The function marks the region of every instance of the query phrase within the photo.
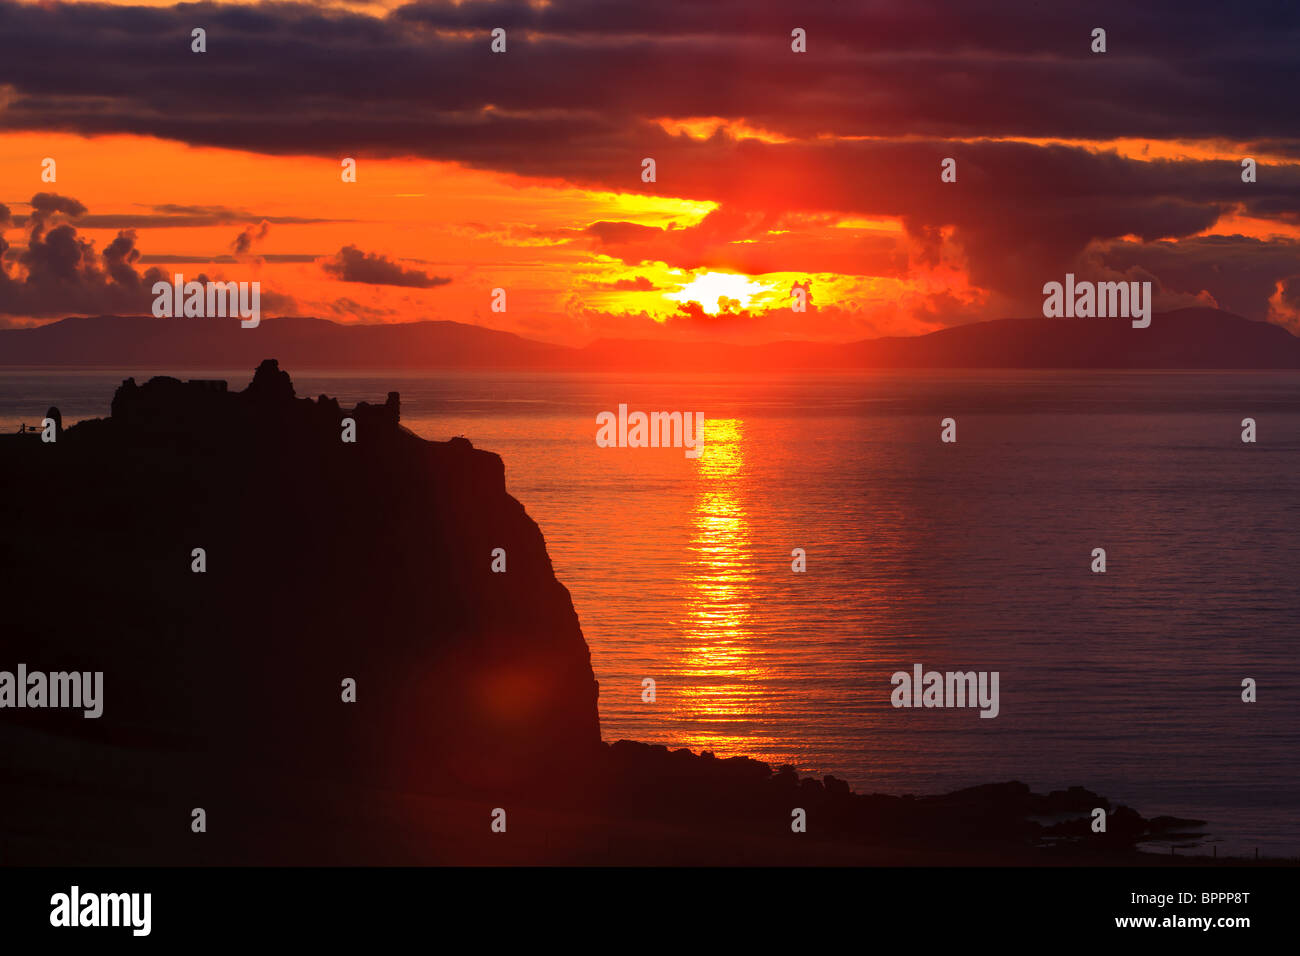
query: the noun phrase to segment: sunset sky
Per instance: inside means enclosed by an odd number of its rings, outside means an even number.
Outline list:
[[[1072,271],[1084,278],[1152,280],[1158,311],[1197,303],[1300,328],[1300,82],[1293,68],[1300,32],[1295,3],[1156,2],[1137,13],[1118,0],[1072,5],[1011,0],[991,6],[908,0],[528,2],[521,0],[400,3],[0,3],[0,325],[27,325],[75,314],[150,312],[150,271],[262,282],[262,311],[368,323],[450,318],[573,345],[604,337],[671,336],[757,342],[783,338],[838,341],[919,333],[975,320],[1041,313],[1043,284]],[[809,286],[809,311],[790,310],[794,284]],[[357,159],[357,183],[341,181],[342,158]],[[1242,158],[1258,161],[1257,183],[1242,183]],[[507,312],[491,312],[491,289],[506,289]],[[1091,53],[1093,28],[1106,29],[1107,53]],[[943,158],[956,159],[957,182],[940,182]],[[193,28],[206,29],[207,53],[191,52]],[[490,32],[506,29],[507,52],[492,53]],[[807,53],[792,52],[792,29],[806,30]],[[657,182],[642,182],[643,158],[655,159]],[[44,158],[56,160],[56,182],[41,182]]]

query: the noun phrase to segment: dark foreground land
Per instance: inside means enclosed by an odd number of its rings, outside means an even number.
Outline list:
[[[103,672],[103,715],[89,720],[77,709],[0,707],[0,859],[9,864],[491,864],[495,863],[880,864],[1168,863],[1135,851],[1140,840],[1178,838],[1199,822],[1142,816],[1080,787],[1038,796],[1019,783],[995,784],[927,798],[855,794],[833,777],[815,780],[745,758],[722,759],[600,737],[596,680],[568,591],[556,580],[539,529],[505,488],[502,460],[462,440],[427,442],[400,426],[400,399],[343,410],[335,400],[297,398],[288,375],[267,360],[242,393],[218,383],[159,378],[118,389],[110,418],[79,423],[48,443],[33,435],[0,436],[0,570],[5,586],[0,671]],[[1095,807],[1108,809],[1106,833],[1090,831]],[[806,811],[807,833],[790,830],[794,810]],[[344,418],[355,423],[356,442],[342,441]],[[192,830],[194,809],[204,810],[206,833]],[[497,548],[506,551],[507,571],[492,571]],[[345,680],[356,681],[356,702],[343,701]],[[497,809],[505,811],[505,833],[491,827]]]
[[[3,788],[9,809],[0,828],[0,857],[9,865],[439,865],[868,865],[872,866],[1189,865],[1234,861],[1138,853],[1137,839],[1174,836],[1190,821],[1144,820],[1134,811],[1119,807],[1105,835],[1091,834],[1087,820],[1091,807],[1112,805],[1081,787],[1039,796],[1020,783],[993,784],[936,797],[857,796],[829,777],[826,784],[744,758],[722,760],[625,741],[606,746],[581,776],[508,794],[479,792],[400,791],[331,777],[293,779],[270,767],[239,766],[237,774],[182,793],[159,769],[182,779],[202,777],[202,768],[172,755],[133,749],[118,752],[70,739],[52,741],[42,735],[26,740],[35,773],[21,762],[6,767]],[[191,803],[208,812],[208,833],[190,833]],[[808,813],[808,833],[794,834],[789,825],[792,806]],[[492,832],[490,822],[497,807],[506,810],[507,832]],[[50,770],[50,756],[60,756],[66,772]]]

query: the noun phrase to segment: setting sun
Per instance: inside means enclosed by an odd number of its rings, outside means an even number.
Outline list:
[[[705,312],[713,316],[725,311],[736,311],[749,307],[755,295],[765,290],[764,286],[744,275],[714,272],[707,272],[697,276],[677,292],[666,294],[666,298],[684,303],[692,301],[699,303]]]

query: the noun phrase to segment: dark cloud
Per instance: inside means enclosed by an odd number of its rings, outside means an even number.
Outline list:
[[[0,314],[39,317],[72,313],[147,312],[152,303],[151,284],[164,277],[160,270],[151,269],[141,275],[133,267],[139,256],[135,232],[124,230],[97,256],[93,243],[78,236],[76,226],[60,220],[85,214],[85,207],[75,199],[44,193],[32,197],[33,214],[27,218],[27,246],[14,256],[7,255],[8,242],[0,235]],[[0,228],[9,224],[8,209],[0,219]],[[10,274],[9,261],[17,263],[16,273]]]
[[[176,254],[145,254],[138,260],[143,265],[162,264],[238,264],[242,261],[231,255],[219,255],[211,256]],[[318,254],[258,254],[257,260],[267,263],[304,263],[315,262],[322,257]]]
[[[759,0],[664,0],[651,4],[582,0],[410,4],[381,17],[286,3],[253,7],[188,4],[169,9],[0,2],[0,82],[15,90],[5,114],[9,128],[134,132],[279,154],[404,154],[456,158],[505,169],[522,149],[581,147],[656,116],[727,116],[793,135],[1110,137],[1221,137],[1239,140],[1293,140],[1294,51],[1300,43],[1300,17],[1284,3],[1225,8],[1219,0],[1157,0],[1136,6],[1126,0],[1100,0],[1081,9],[1029,0],[1004,0],[995,6],[916,0],[847,4],[839,0],[808,0],[797,5]],[[1109,53],[1089,53],[1090,30],[1099,23],[1109,29]],[[191,54],[188,31],[201,20],[207,29],[208,53]],[[488,32],[499,25],[509,30],[509,53],[491,54]],[[795,23],[808,29],[809,53],[790,53],[790,29]]]
[[[141,279],[135,271],[134,265],[139,259],[141,254],[136,247],[137,238],[134,231],[123,230],[105,248],[102,255],[106,271],[112,281],[124,287],[136,287]]]
[[[237,257],[248,256],[251,252],[253,245],[266,237],[270,228],[270,223],[264,219],[258,227],[248,226],[240,232],[231,245],[232,252]]]
[[[259,221],[274,224],[303,224],[349,222],[356,220],[338,220],[304,217],[278,216],[262,216],[246,211],[217,206],[182,206],[171,204],[152,206],[153,213],[126,213],[92,214],[84,211],[75,218],[82,228],[110,229],[180,228],[238,224],[253,221]],[[27,216],[14,216],[14,224],[21,226],[26,223]]]
[[[7,206],[0,205],[0,315],[41,318],[79,314],[149,314],[152,309],[154,282],[171,280],[173,276],[155,267],[136,271],[142,260],[134,230],[123,229],[97,254],[94,243],[79,236],[77,229],[88,217],[86,207],[74,198],[41,192],[31,198],[32,214],[25,218],[26,248],[11,248],[3,233],[16,223]],[[292,298],[263,289],[262,300],[263,309],[291,315],[296,308]],[[207,275],[188,277],[206,283]]]
[[[1163,302],[1157,297],[1156,308],[1165,309],[1197,297],[1209,296],[1213,305],[1246,317],[1261,320],[1270,318],[1269,302],[1281,283],[1284,288],[1282,299],[1287,302],[1286,288],[1300,279],[1300,241],[1282,238],[1267,240],[1235,235],[1197,237],[1175,242],[1138,243],[1132,242],[1114,242],[1100,245],[1083,258],[1099,266],[1098,278],[1110,278],[1099,271],[1110,269],[1120,276],[1136,278],[1138,271],[1157,282],[1160,292],[1169,297],[1182,297]]]
[[[1283,303],[1295,310],[1300,311],[1300,274],[1284,279],[1280,285],[1280,294]]]
[[[297,315],[301,314],[297,301],[292,296],[280,293],[272,289],[263,288],[261,292],[261,309],[269,315],[282,316]]]
[[[451,283],[450,278],[429,275],[418,270],[408,269],[380,254],[366,253],[349,244],[333,257],[322,262],[322,269],[342,281],[416,288],[431,288]]]
[[[77,219],[86,213],[86,207],[75,199],[52,193],[42,193],[35,194],[31,200],[32,214],[28,217],[30,230],[33,237],[38,240],[44,235],[48,224],[63,218]]]

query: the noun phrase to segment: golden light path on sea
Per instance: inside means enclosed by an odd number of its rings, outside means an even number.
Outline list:
[[[705,442],[698,469],[699,491],[693,507],[689,557],[680,584],[686,600],[682,623],[682,654],[673,714],[687,727],[681,742],[694,751],[707,750],[726,755],[763,749],[763,741],[734,733],[735,721],[748,721],[766,708],[760,689],[764,684],[764,666],[755,646],[753,583],[756,572],[754,547],[741,479],[745,469],[745,423],[738,419],[714,419],[705,421]]]

